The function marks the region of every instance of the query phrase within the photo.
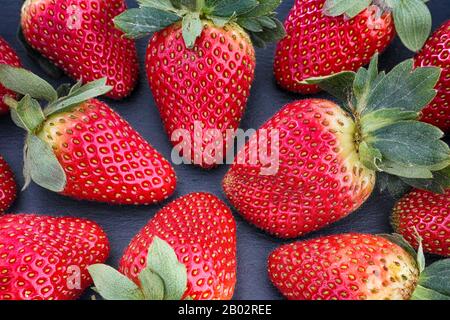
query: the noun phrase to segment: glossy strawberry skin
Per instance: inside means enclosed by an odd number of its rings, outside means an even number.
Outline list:
[[[251,152],[249,148],[257,137],[255,134],[238,154],[232,166],[223,181],[223,188],[232,205],[250,222],[269,233],[281,238],[294,238],[323,227],[346,216],[355,210],[366,200],[373,190],[375,179],[375,173],[363,167],[359,160],[354,143],[355,123],[337,105],[329,101],[317,99],[309,99],[295,102],[287,105],[260,128],[257,133],[263,130],[279,129],[279,170],[274,174],[262,175],[260,170],[263,166],[259,160],[255,165],[248,160],[244,162],[237,159],[248,159]]]
[[[206,193],[191,193],[176,200],[166,206],[156,214],[154,218],[135,236],[125,251],[121,261],[119,270],[139,284],[137,276],[146,265],[147,253],[155,235],[171,244],[180,261],[186,265],[188,274],[188,285],[184,297],[190,297],[195,300],[228,300],[232,298],[236,281],[236,227],[234,219],[230,210],[223,202],[213,195]]]
[[[414,190],[398,201],[393,210],[392,222],[395,230],[399,233],[412,245],[416,248],[418,247],[417,235],[422,238],[422,243],[424,251],[430,253],[445,256],[450,256],[450,189],[447,189],[444,194],[436,194],[431,192],[420,190]]]
[[[19,58],[16,53],[0,35],[0,64],[5,64],[17,67],[20,67],[21,64]],[[14,98],[16,97],[16,94],[10,90],[6,89],[3,85],[0,84],[0,115],[5,114],[9,111],[9,107],[3,102],[4,97],[8,95]]]
[[[343,234],[329,236],[281,246],[272,253],[268,260],[268,270],[270,278],[273,283],[287,299],[298,300],[405,300],[410,298],[418,281],[419,273],[414,259],[399,246],[379,236],[359,234]]]
[[[109,253],[109,243],[105,233],[97,224],[91,221],[69,217],[59,218],[28,214],[17,214],[0,216],[0,300],[72,300],[78,298],[84,290],[93,283],[86,268],[92,264],[105,262]],[[72,278],[79,269],[79,288],[73,288],[77,280]]]
[[[437,90],[437,94],[434,100],[426,107],[422,111],[421,120],[436,126],[446,132],[450,132],[450,19],[435,31],[415,58],[415,64],[417,67],[432,66],[440,67],[442,71],[439,81],[435,88]]]
[[[161,201],[167,198],[175,191],[176,179],[175,173],[170,163],[142,138],[127,122],[105,104],[98,100],[92,99],[66,112],[51,115],[45,122],[38,136],[48,143],[52,148],[66,174],[67,184],[62,194],[79,199],[119,204],[150,204]]]
[[[186,129],[191,137],[191,142],[194,142],[194,123],[200,121],[204,129],[214,129],[219,130],[223,137],[223,146],[228,144],[225,134],[227,129],[237,130],[244,112],[254,77],[255,63],[255,52],[250,40],[243,30],[237,25],[227,26],[220,28],[205,22],[204,29],[192,51],[186,48],[182,35],[181,25],[177,23],[159,32],[155,33],[149,43],[147,51],[146,66],[149,83],[167,133],[170,138],[177,129]],[[205,168],[211,168],[216,164],[215,155],[202,159],[201,154],[196,154],[192,148],[190,160],[195,163]],[[207,143],[203,143],[201,150],[204,150]],[[176,138],[174,144],[178,144],[180,140]],[[217,159],[223,159],[224,152]]]
[[[323,12],[324,0],[296,0],[285,22],[287,36],[278,43],[276,53],[274,65],[275,76],[280,86],[289,91],[305,94],[316,93],[320,89],[315,85],[305,85],[298,82],[311,77],[324,76],[340,72],[344,70],[351,71],[356,71],[362,66],[367,64],[376,52],[382,52],[393,40],[395,33],[392,15],[388,13],[381,13],[375,5],[371,6],[352,19],[348,19],[343,16],[335,17],[327,17]]]
[[[126,4],[124,0],[112,0],[108,1],[100,0],[27,0],[22,9],[21,24],[25,38],[30,45],[74,79],[88,82],[104,77],[108,77],[108,84],[114,87],[106,96],[116,99],[121,99],[129,95],[134,88],[138,78],[138,65],[137,54],[134,42],[124,37],[122,32],[115,28],[113,18],[126,10]]]
[[[15,201],[17,194],[17,187],[12,170],[8,164],[4,159],[4,158],[0,156],[0,215],[6,211],[11,205]]]

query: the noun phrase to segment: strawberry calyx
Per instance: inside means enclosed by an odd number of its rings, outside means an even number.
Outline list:
[[[324,77],[306,79],[301,83],[310,84],[316,84],[326,91],[345,102],[344,108],[354,119],[357,129],[354,140],[362,164],[369,169],[383,174],[387,174],[401,180],[403,184],[433,191],[442,190],[450,183],[449,167],[450,163],[450,150],[447,144],[441,140],[444,134],[441,130],[434,126],[418,121],[419,113],[436,95],[435,87],[440,75],[440,69],[435,67],[414,68],[412,59],[404,61],[395,67],[390,73],[378,72],[378,55],[375,55],[367,69],[361,67],[356,73],[347,71]]]
[[[50,146],[37,135],[48,117],[56,113],[68,111],[72,108],[88,100],[109,92],[113,87],[106,85],[107,78],[101,79],[82,85],[81,81],[72,86],[64,85],[56,90],[46,81],[29,71],[4,64],[0,64],[0,83],[5,87],[23,96],[19,101],[9,97],[5,97],[4,102],[10,107],[12,121],[27,132],[27,136],[24,148],[24,171],[25,183],[23,190],[33,181],[43,187],[55,192],[63,191],[67,182],[65,173]],[[42,110],[40,101],[46,102],[47,106]]]
[[[171,25],[181,21],[183,38],[187,48],[193,48],[196,40],[201,34],[203,29],[202,20],[207,20],[220,27],[230,24],[236,24],[243,28],[250,36],[254,44],[260,47],[264,47],[266,43],[278,41],[285,36],[284,26],[275,16],[275,10],[281,2],[281,0],[185,0],[138,0],[139,8],[133,8],[126,11],[114,19],[115,24],[127,37],[137,39],[161,30]]]
[[[430,34],[432,25],[432,19],[430,11],[424,2],[429,0],[361,0],[357,1],[351,0],[326,0],[323,9],[325,15],[334,17],[344,15],[349,18],[353,18],[366,9],[374,6],[380,9],[381,12],[392,12],[393,17],[396,30],[403,44],[410,50],[416,52],[420,50],[423,46]]]
[[[185,265],[179,262],[175,252],[171,246],[165,241],[155,236],[149,248],[147,256],[147,266],[138,274],[139,283],[136,283],[118,271],[109,266],[102,264],[95,264],[88,267],[88,270],[96,287],[92,288],[106,300],[182,300],[187,288],[187,270]]]
[[[419,274],[419,279],[417,284],[412,293],[411,300],[450,300],[450,259],[446,259],[438,261],[426,267],[425,257],[424,255],[421,236],[417,235],[418,247],[417,251],[399,234],[381,234],[381,236],[401,247],[415,259]]]

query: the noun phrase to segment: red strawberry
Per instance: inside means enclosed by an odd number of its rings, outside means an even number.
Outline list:
[[[380,236],[361,234],[343,234],[324,237],[282,246],[274,251],[269,257],[268,268],[270,279],[286,298],[293,300],[373,300],[448,299],[450,294],[447,274],[440,272],[441,280],[431,277],[449,266],[450,260],[443,260],[434,264],[423,270],[422,261],[424,257],[419,254],[416,263],[413,251],[406,250],[392,241],[398,242],[403,245],[398,238],[390,236],[386,239]],[[444,285],[439,281],[447,281]]]
[[[0,64],[7,64],[12,66],[19,67],[20,66],[20,62],[19,58],[16,53],[0,35]],[[4,95],[9,95],[15,97],[14,92],[10,91],[0,84],[0,114],[6,114],[9,110],[8,106],[3,102]]]
[[[161,4],[144,4],[141,9],[132,9],[115,19],[116,25],[130,37],[142,36],[144,32],[136,31],[135,24],[148,25],[148,30],[156,31],[149,43],[147,51],[146,66],[149,83],[167,133],[175,145],[184,146],[180,153],[189,161],[206,168],[222,163],[225,154],[230,142],[225,132],[229,129],[234,132],[238,127],[244,112],[254,77],[255,65],[255,53],[250,36],[258,44],[278,39],[283,33],[282,24],[274,18],[273,11],[280,2],[261,3],[251,0],[245,0],[238,2],[225,2],[209,7],[213,3],[206,1],[192,1],[197,3],[197,8],[177,7],[175,0],[170,4],[164,5],[163,12],[159,11]],[[210,145],[210,134],[201,130],[215,130],[211,135],[220,143],[211,150]],[[157,25],[161,28],[155,28],[151,22],[155,17],[159,17]],[[196,126],[200,132],[196,135]]]
[[[0,216],[0,300],[70,300],[78,298],[81,294],[92,282],[87,270],[87,266],[105,261],[109,253],[109,245],[107,237],[103,230],[95,223],[91,221],[71,217],[59,218],[27,214]]]
[[[438,92],[436,98],[422,111],[421,120],[437,126],[447,133],[450,129],[450,19],[439,28],[433,34],[422,49],[415,58],[415,66],[434,66],[442,68],[441,76],[436,88]]]
[[[415,184],[417,179],[426,180],[433,177],[433,172],[442,169],[450,164],[450,151],[447,145],[440,140],[442,133],[436,128],[415,120],[421,108],[434,97],[433,87],[439,76],[439,70],[435,68],[413,70],[413,61],[409,60],[399,65],[390,74],[377,73],[377,61],[375,57],[369,69],[359,69],[358,74],[347,72],[323,80],[320,85],[332,89],[333,93],[345,100],[349,97],[350,88],[356,88],[349,105],[345,105],[347,112],[331,101],[315,99],[294,102],[287,105],[264,124],[238,154],[223,182],[225,194],[233,205],[249,222],[274,235],[286,238],[297,237],[321,228],[346,216],[362,205],[372,192],[377,171],[404,178],[406,183]],[[419,83],[423,86],[418,91],[411,88]],[[391,86],[396,80],[404,86]],[[378,80],[376,86],[372,87],[374,79]],[[379,101],[383,101],[383,105],[378,105]],[[424,79],[431,79],[427,84]]]
[[[136,49],[134,42],[123,37],[122,33],[114,27],[113,18],[126,10],[126,4],[124,0],[58,0],[26,0],[22,8],[21,24],[24,37],[30,46],[47,58],[71,77],[77,80],[88,82],[105,77],[113,88],[107,95],[112,98],[120,99],[129,95],[134,88],[138,77],[138,65]]]
[[[13,173],[12,173],[11,169],[8,164],[4,159],[4,158],[0,156],[0,215],[6,211],[16,199],[17,188]]]
[[[394,229],[416,248],[418,247],[417,237],[422,238],[422,244],[425,252],[446,256],[450,256],[450,189],[448,189],[442,194],[437,194],[421,190],[414,190],[399,200],[395,206],[393,211],[392,222]]]
[[[38,184],[52,191],[76,198],[118,204],[150,204],[166,199],[173,193],[176,183],[175,173],[170,164],[153,148],[122,118],[105,104],[92,98],[106,92],[112,87],[105,86],[106,78],[84,85],[76,84],[67,96],[56,99],[56,93],[50,85],[43,80],[24,70],[0,65],[0,80],[7,87],[24,94],[28,92],[36,98],[47,95],[47,101],[51,101],[43,113],[38,102],[27,95],[18,103],[13,100],[8,102],[14,108],[13,117],[17,124],[28,131],[24,171],[28,182],[31,178]],[[26,88],[22,88],[22,83],[27,83]]]
[[[414,8],[407,7],[397,10],[401,5],[397,2],[389,2],[384,0],[370,1],[354,1],[349,8],[349,2],[329,0],[296,0],[285,22],[287,36],[278,43],[274,65],[275,76],[279,84],[287,90],[300,93],[314,93],[320,90],[317,85],[305,84],[300,82],[308,78],[329,75],[344,71],[355,71],[368,63],[375,53],[384,51],[392,41],[395,35],[394,18],[406,14],[412,18],[402,20],[412,24],[404,26],[401,22],[397,31],[404,43],[411,49],[416,51],[420,49],[429,33],[428,26],[431,17],[425,5],[420,4]],[[423,29],[416,30],[413,22],[418,18],[415,14],[426,17],[427,24],[422,24]],[[416,34],[418,38],[412,38],[410,34]]]
[[[144,299],[174,299],[191,298],[195,300],[227,300],[232,298],[236,281],[236,229],[235,222],[230,210],[223,202],[213,195],[206,193],[193,193],[175,200],[158,212],[152,220],[135,236],[126,250],[120,263],[119,273],[106,266],[93,266],[89,268],[97,289],[105,299]],[[147,296],[148,283],[143,280],[149,271],[157,274],[156,278],[163,286],[160,296],[156,295]],[[111,283],[115,283],[116,276],[128,285],[124,289],[133,288],[134,296],[127,296],[124,291],[111,287]],[[174,294],[173,288],[167,288],[168,284],[178,287],[177,294]],[[170,264],[160,257],[170,257]],[[155,278],[150,282],[156,287]]]

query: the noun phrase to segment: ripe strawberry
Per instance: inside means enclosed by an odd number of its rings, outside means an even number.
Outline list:
[[[437,194],[421,190],[414,190],[399,200],[394,208],[392,218],[392,223],[395,230],[399,233],[412,245],[416,248],[418,247],[417,237],[422,238],[422,243],[424,251],[434,254],[445,256],[450,256],[450,189],[448,189],[442,194]]]
[[[17,188],[13,173],[12,173],[11,169],[7,163],[1,155],[0,157],[0,215],[6,211],[16,199]]]
[[[432,178],[433,173],[450,165],[450,151],[447,145],[439,140],[443,136],[437,128],[415,120],[422,107],[435,96],[433,87],[439,76],[439,70],[435,68],[416,69],[413,73],[413,60],[405,61],[387,75],[377,72],[377,55],[368,70],[361,68],[358,73],[348,72],[312,82],[331,89],[333,93],[349,103],[344,110],[331,101],[315,99],[294,102],[287,105],[264,124],[238,154],[223,182],[225,194],[233,205],[246,219],[260,228],[278,237],[291,238],[319,229],[348,215],[362,205],[372,192],[377,171],[397,176],[411,184]],[[420,84],[420,89],[414,91],[413,86]],[[349,96],[350,88],[355,88],[355,92]],[[391,86],[392,82],[403,84]]]
[[[0,64],[6,64],[18,67],[20,66],[20,62],[19,58],[16,53],[2,37],[0,37]],[[3,102],[4,95],[9,95],[15,97],[14,92],[10,91],[0,84],[0,115],[8,112],[9,110],[8,106]]]
[[[50,217],[28,214],[17,214],[0,216],[0,300],[66,300],[78,298],[81,294],[92,282],[87,269],[90,264],[105,262],[109,253],[109,245],[107,237],[103,230],[95,223],[91,221],[69,217],[62,218]]]
[[[275,76],[280,86],[287,90],[304,94],[319,92],[319,86],[301,83],[305,79],[313,77],[325,76],[344,71],[356,71],[362,66],[368,64],[375,53],[384,51],[392,41],[395,35],[394,21],[406,15],[411,18],[400,20],[411,24],[396,23],[399,35],[407,47],[415,51],[419,50],[422,46],[429,33],[431,25],[431,17],[425,5],[421,3],[412,8],[398,1],[394,2],[385,0],[369,1],[354,1],[349,8],[349,2],[329,0],[296,0],[285,22],[287,36],[278,43],[274,64],[274,70]],[[425,17],[427,22],[417,31],[413,21],[418,20],[418,16]],[[417,38],[411,36],[415,34]]]
[[[192,193],[174,201],[159,211],[149,223],[135,236],[126,250],[121,260],[119,269],[120,273],[104,265],[96,265],[88,268],[94,280],[96,288],[105,299],[164,299],[225,300],[232,298],[236,281],[236,228],[234,219],[230,210],[223,202],[213,195],[206,193]],[[120,283],[124,286],[118,289],[114,284]],[[160,290],[146,291],[157,286]]]
[[[434,66],[442,68],[442,71],[440,79],[436,87],[438,93],[435,99],[422,111],[421,120],[437,126],[446,132],[450,131],[450,19],[439,28],[433,34],[426,43],[422,50],[417,55],[415,58],[415,66]]]
[[[255,52],[250,36],[257,45],[276,40],[284,34],[281,23],[275,19],[273,11],[278,5],[280,1],[261,1],[249,0],[217,3],[196,0],[196,7],[178,6],[178,1],[166,1],[164,5],[145,2],[140,9],[132,9],[115,19],[116,25],[130,37],[135,38],[146,34],[135,30],[134,24],[148,26],[148,30],[155,32],[147,47],[146,66],[149,83],[167,133],[175,145],[182,148],[180,152],[186,160],[205,168],[210,168],[222,162],[230,142],[226,135],[227,130],[236,131],[244,113],[254,76],[255,66]],[[208,148],[213,138],[219,143],[212,148]],[[151,25],[153,19],[158,19],[158,29]],[[208,134],[205,130],[213,130]]]
[[[122,118],[105,104],[93,98],[108,91],[111,87],[105,85],[106,78],[82,86],[78,82],[65,97],[56,98],[56,92],[48,83],[29,72],[24,70],[0,65],[0,80],[6,87],[27,95],[19,102],[10,99],[9,103],[13,110],[13,120],[28,132],[26,143],[25,172],[27,184],[31,180],[48,189],[74,198],[118,204],[149,204],[164,200],[173,193],[176,183],[175,173],[170,164],[153,148]],[[50,102],[43,112],[35,99],[43,98]]]
[[[448,299],[450,295],[448,280],[448,275],[441,273],[441,280],[432,277],[450,264],[450,260],[443,260],[436,263],[423,270],[423,257],[419,253],[415,262],[415,252],[402,248],[405,244],[398,238],[390,236],[385,237],[365,234],[343,234],[328,236],[311,240],[284,245],[272,252],[268,261],[268,269],[270,278],[273,283],[287,299],[296,300],[369,300]],[[443,280],[448,282],[444,284],[438,282]]]
[[[113,18],[126,10],[126,4],[124,0],[62,0],[58,1],[48,0],[26,0],[22,8],[21,26],[23,34],[28,44],[60,68],[72,78],[88,82],[105,77],[113,88],[107,95],[115,99],[121,99],[129,95],[134,88],[138,77],[138,67],[137,54],[134,42],[123,37],[122,33],[114,27]]]

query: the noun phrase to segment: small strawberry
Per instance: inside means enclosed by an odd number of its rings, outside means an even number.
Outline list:
[[[364,234],[343,234],[328,236],[301,242],[285,245],[273,251],[268,260],[268,270],[270,278],[273,283],[287,299],[296,300],[431,300],[439,299],[448,300],[450,296],[450,277],[446,271],[450,266],[450,260],[441,260],[424,269],[424,259],[422,253],[417,254],[398,236],[379,236]]]
[[[12,117],[16,124],[27,131],[24,170],[27,185],[32,180],[44,188],[75,198],[117,204],[149,204],[164,200],[173,193],[176,183],[176,177],[172,166],[152,147],[123,119],[104,103],[92,98],[108,92],[112,87],[106,85],[106,78],[89,83],[83,86],[79,83],[72,87],[69,92],[57,98],[57,92],[44,80],[25,70],[0,64],[0,82],[8,88],[24,95],[23,99],[18,102],[12,99],[6,99],[12,109]],[[45,100],[49,102],[48,106],[42,111],[37,100]]]
[[[26,0],[22,8],[21,24],[23,36],[28,44],[75,80],[82,80],[87,83],[104,77],[108,78],[107,83],[114,88],[106,95],[115,99],[120,99],[129,95],[134,88],[138,78],[138,65],[137,54],[134,42],[123,37],[123,33],[114,28],[113,18],[125,11],[127,7],[124,0],[57,0]]]
[[[92,282],[86,267],[94,263],[102,263],[107,259],[109,252],[109,245],[107,237],[103,230],[95,223],[91,221],[69,217],[59,218],[28,214],[17,214],[0,216],[0,300],[70,300],[78,298],[81,294]]]
[[[129,10],[115,19],[116,25],[131,38],[141,37],[150,32],[155,32],[147,47],[146,66],[149,83],[167,133],[175,145],[181,147],[180,153],[188,161],[206,168],[210,168],[222,162],[231,141],[227,137],[227,130],[236,131],[244,113],[254,76],[255,66],[255,52],[251,39],[258,45],[277,40],[285,34],[281,23],[275,18],[274,11],[281,1],[257,0],[227,1],[199,0],[182,2],[173,0],[162,3],[140,0],[141,8]],[[208,145],[214,139],[218,142],[212,150]]]
[[[321,89],[316,85],[301,83],[305,78],[325,76],[344,71],[356,71],[362,66],[368,64],[375,53],[384,51],[393,40],[396,28],[401,39],[408,48],[417,52],[422,46],[431,31],[431,16],[426,6],[421,0],[399,1],[382,0],[352,1],[320,0],[296,0],[285,22],[287,36],[278,43],[274,64],[275,77],[280,85],[287,90],[304,94],[317,92]]]
[[[417,237],[421,237],[424,250],[429,253],[445,256],[450,256],[450,189],[448,189],[442,194],[438,194],[427,191],[417,189],[412,191],[399,200],[394,208],[392,218],[392,223],[395,230],[400,234],[412,245],[416,248],[418,247]]]
[[[446,132],[450,131],[450,19],[439,28],[433,34],[426,43],[422,50],[417,55],[415,58],[415,66],[434,66],[442,68],[442,71],[440,79],[436,87],[438,93],[435,99],[422,111],[421,120],[437,126]]]
[[[17,67],[20,67],[20,62],[19,58],[16,53],[0,35],[0,64],[6,64]],[[3,101],[4,96],[7,95],[15,97],[14,92],[10,91],[0,84],[0,114],[6,114],[9,110],[9,108]]]
[[[6,211],[11,205],[15,201],[17,194],[17,188],[13,173],[10,167],[1,155],[0,158],[0,215]]]
[[[169,204],[157,213],[150,221],[132,240],[121,259],[119,272],[105,265],[95,265],[88,267],[97,290],[105,299],[112,300],[120,299],[131,300],[141,299],[152,300],[178,300],[183,299],[206,300],[228,300],[232,298],[236,281],[236,227],[234,219],[230,210],[223,202],[213,195],[206,193],[192,193],[176,200]]]
[[[309,80],[308,83],[318,84],[346,102],[344,109],[330,101],[317,99],[304,100],[290,103],[265,123],[238,154],[223,182],[225,194],[233,205],[246,219],[260,228],[276,236],[287,238],[297,237],[321,228],[346,216],[362,205],[372,192],[377,172],[394,176],[411,185],[421,182],[426,185],[436,172],[450,165],[450,149],[442,140],[442,132],[437,128],[416,120],[420,111],[435,95],[433,88],[439,77],[439,68],[418,68],[413,71],[413,59],[401,63],[389,73],[377,73],[377,54],[373,59],[368,70],[361,68],[358,73],[346,72],[320,79]]]

